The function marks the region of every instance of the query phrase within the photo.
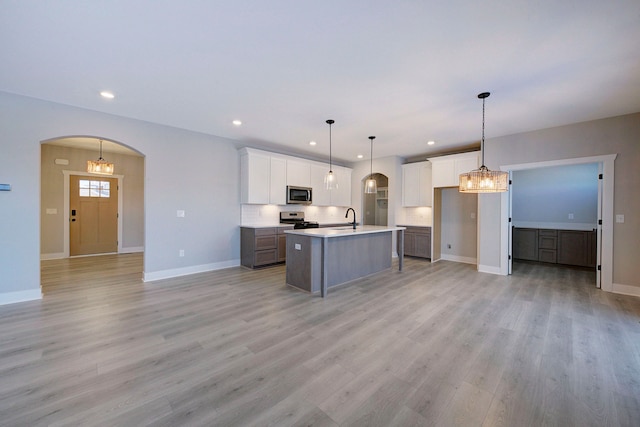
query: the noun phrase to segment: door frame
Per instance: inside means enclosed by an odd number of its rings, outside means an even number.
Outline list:
[[[597,280],[596,287],[609,292],[613,292],[613,236],[614,214],[614,174],[616,154],[605,155],[528,163],[500,166],[501,171],[512,171],[547,167],[594,163],[600,164],[603,179],[599,181],[599,199],[601,207],[601,213],[599,205],[599,219],[603,223],[598,226],[600,239],[597,239],[597,265],[601,266]],[[509,216],[511,201],[510,195],[502,192],[501,205],[501,236],[508,236],[510,227]],[[501,265],[506,267],[503,274],[507,274],[509,262],[509,249],[507,244],[501,248]]]
[[[70,258],[70,229],[69,225],[70,211],[69,207],[70,201],[70,176],[72,175],[96,178],[105,177],[104,175],[93,174],[81,171],[77,171],[63,170],[64,180],[64,209],[63,213],[64,223],[64,249],[64,258]],[[114,174],[107,177],[112,178],[117,178],[118,192],[118,203],[117,248],[119,254],[122,250],[122,232],[123,214],[122,210],[123,200],[123,185],[124,175],[118,175]]]

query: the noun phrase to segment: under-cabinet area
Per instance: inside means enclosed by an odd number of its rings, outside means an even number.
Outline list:
[[[286,236],[283,231],[293,229],[293,226],[257,227],[243,227],[241,229],[241,265],[250,268],[254,268],[287,261],[286,260]]]
[[[576,230],[567,230],[524,228],[513,227],[513,259],[518,260],[525,260],[594,268],[596,264],[597,236],[595,230],[584,231]]]
[[[398,225],[402,227],[406,227],[404,234],[404,255],[408,256],[431,259],[431,227],[420,226]]]

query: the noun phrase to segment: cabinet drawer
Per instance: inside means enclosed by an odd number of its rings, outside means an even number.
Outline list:
[[[542,249],[557,250],[557,230],[546,230],[542,229],[538,231],[538,248]]]
[[[277,228],[258,228],[256,229],[255,230],[255,236],[260,236],[273,235],[277,234]]]
[[[273,235],[265,236],[255,236],[255,250],[276,249],[278,240],[277,235]]]
[[[254,257],[254,266],[258,266],[263,265],[270,264],[278,262],[278,252],[276,248],[272,248],[274,249],[262,250],[256,251]]]
[[[539,249],[538,260],[538,261],[543,262],[552,263],[556,263],[557,261],[557,252],[554,248],[554,250],[548,249]]]

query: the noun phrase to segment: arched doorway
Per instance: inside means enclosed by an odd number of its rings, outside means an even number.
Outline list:
[[[363,178],[361,187],[363,196],[362,199],[363,225],[379,225],[384,226],[388,225],[388,176],[379,173],[375,173],[371,176],[376,180],[377,186],[377,193],[373,194],[365,193],[364,190],[365,186],[364,184],[369,175]]]
[[[131,253],[144,251],[144,156],[139,152],[116,141],[94,136],[67,136],[41,141],[41,233],[40,237],[41,259],[56,259],[79,255],[110,253]],[[94,245],[79,252],[73,251],[73,240],[77,239],[79,215],[78,194],[79,194],[84,206],[91,206],[81,218],[88,218],[90,213],[95,216],[84,237],[84,241],[93,239],[105,233],[111,233],[115,238],[114,244],[98,246]],[[87,172],[87,161],[103,157],[116,166],[113,175],[100,175]],[[103,229],[101,223],[94,218],[111,208],[109,215],[116,215],[117,225],[111,224],[108,229]],[[102,155],[100,155],[100,141],[102,141]]]

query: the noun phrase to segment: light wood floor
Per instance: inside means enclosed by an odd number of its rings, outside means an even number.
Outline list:
[[[284,266],[255,271],[237,268],[150,283],[141,283],[142,256],[131,254],[42,262],[43,301],[0,306],[0,424],[6,426],[72,425],[129,426],[242,425],[483,426],[640,426],[640,299],[596,291],[593,273],[532,264],[517,264],[514,275],[506,277],[477,273],[472,266],[444,261],[432,264],[418,259],[406,259],[405,271],[390,270],[331,291],[325,300],[284,286]]]

